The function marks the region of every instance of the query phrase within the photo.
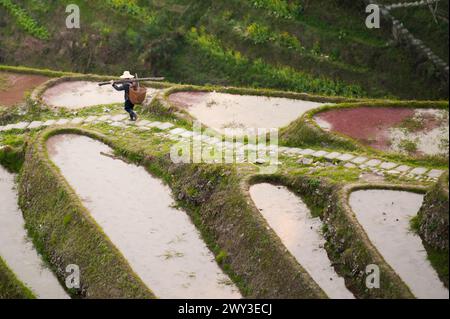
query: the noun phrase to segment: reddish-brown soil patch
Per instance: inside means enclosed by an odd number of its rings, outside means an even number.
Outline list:
[[[318,120],[327,122],[330,126],[331,131],[346,135],[358,140],[363,143],[372,147],[383,150],[389,149],[389,138],[388,129],[397,126],[406,119],[414,116],[415,110],[411,108],[366,107],[358,107],[360,108],[343,109],[327,111],[319,114],[314,117]]]
[[[172,94],[169,97],[169,101],[175,105],[179,107],[187,108],[199,103],[201,103],[203,100],[208,94],[207,92],[180,92]]]
[[[19,74],[7,73],[0,73],[1,76],[6,78],[8,82],[4,88],[0,89],[0,105],[6,106],[10,106],[14,105],[23,101],[24,99],[25,92],[30,91],[41,84],[48,80],[49,78],[44,76],[36,75]]]

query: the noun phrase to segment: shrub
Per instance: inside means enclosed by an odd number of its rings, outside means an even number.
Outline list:
[[[289,3],[283,0],[251,0],[251,4],[255,7],[259,9],[265,9],[268,13],[268,14],[277,18],[288,19],[292,19],[296,17],[301,10],[301,5],[293,2]]]
[[[0,5],[6,8],[6,9],[15,19],[18,25],[26,32],[34,37],[44,40],[46,40],[49,38],[49,34],[48,30],[44,27],[40,26],[33,18],[29,16],[25,10],[10,0],[0,0]]]
[[[269,28],[260,24],[254,23],[252,23],[247,27],[246,32],[246,37],[253,41],[254,44],[262,44],[267,42],[271,40],[273,40],[272,34],[269,29]]]
[[[114,10],[119,11],[124,15],[133,17],[146,24],[150,25],[155,23],[157,19],[156,16],[137,4],[134,0],[105,0],[106,4],[113,8]]]
[[[267,63],[260,59],[251,60],[241,54],[240,52],[223,48],[221,43],[211,35],[206,34],[204,30],[199,30],[193,28],[186,35],[187,42],[200,51],[202,61],[213,61],[215,69],[226,70],[228,76],[238,79],[237,85],[248,83],[252,83],[252,87],[266,87],[277,88],[299,92],[307,92],[335,96],[360,97],[366,94],[359,86],[347,84],[329,79],[325,78],[315,78],[311,75],[300,72],[288,66],[275,66]]]

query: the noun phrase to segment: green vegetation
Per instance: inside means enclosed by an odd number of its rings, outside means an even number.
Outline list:
[[[0,149],[0,164],[10,171],[16,173],[20,172],[19,171],[22,166],[24,158],[24,152],[23,147],[15,147],[5,146],[1,148]]]
[[[250,0],[249,2],[255,7],[259,9],[263,9],[267,11],[269,15],[273,16],[277,18],[289,19],[293,19],[297,14],[299,14],[301,9],[302,9],[301,5],[290,1],[280,0]]]
[[[439,277],[444,284],[448,288],[449,286],[449,253],[448,249],[446,250],[441,250],[430,247],[425,244],[428,256],[428,259],[433,267],[437,272]]]
[[[348,187],[342,189],[344,183],[330,183],[329,178],[320,178],[308,176],[303,173],[295,173],[291,169],[282,174],[268,175],[254,175],[250,177],[250,183],[255,184],[265,182],[288,187],[291,191],[301,197],[311,211],[313,215],[321,218],[324,224],[322,229],[326,240],[325,247],[337,273],[346,280],[346,286],[354,293],[357,298],[414,298],[409,289],[392,269],[384,260],[368,240],[356,220],[347,202],[348,195],[353,191],[357,190],[359,186]],[[365,282],[365,270],[367,265],[373,263],[379,265],[384,276],[384,283],[380,289],[367,290]],[[366,185],[362,188],[376,188],[378,185]],[[395,186],[399,188],[409,189],[404,186]],[[389,187],[384,184],[384,188]]]
[[[115,10],[121,13],[125,19],[130,17],[130,16],[135,18],[139,21],[144,23],[147,25],[156,23],[156,16],[150,13],[145,9],[137,4],[135,0],[106,0],[105,3],[110,6]]]
[[[406,119],[401,123],[400,123],[399,127],[403,128],[410,132],[414,132],[422,130],[424,128],[424,124],[423,119],[421,119],[413,117],[410,117]]]
[[[368,30],[364,25],[365,15],[359,4],[347,2],[322,0],[299,2],[279,0],[249,1],[227,0],[212,1],[170,0],[147,2],[140,0],[127,1],[119,0],[98,1],[64,0],[56,2],[28,1],[14,0],[46,29],[50,30],[48,41],[40,41],[36,37],[37,45],[30,46],[19,24],[7,23],[7,27],[0,29],[0,35],[3,39],[0,60],[8,64],[23,64],[84,73],[119,74],[126,69],[139,74],[163,75],[170,81],[179,83],[227,85],[294,90],[298,92],[305,92],[352,96],[388,97],[432,99],[449,97],[447,85],[438,77],[427,62],[419,61],[406,50],[391,43],[390,30]],[[64,6],[71,3],[79,5],[82,15],[83,29],[75,31],[60,32],[54,23],[56,15],[60,15]],[[197,38],[193,37],[192,28],[202,30]],[[0,13],[0,19],[9,22],[10,16]],[[42,52],[46,52],[53,59],[42,59]],[[60,43],[72,43],[67,48]]]
[[[305,74],[300,73],[289,67],[281,67],[275,68],[265,63],[261,60],[257,60],[251,61],[243,56],[238,52],[229,50],[225,50],[217,39],[201,30],[193,28],[187,35],[187,42],[199,49],[201,56],[197,57],[206,61],[222,61],[222,68],[226,68],[227,72],[244,83],[252,83],[253,87],[268,86],[264,83],[270,78],[271,86],[277,88],[283,88],[300,92],[308,92],[325,95],[336,96],[359,97],[365,95],[360,87],[348,85],[341,83],[325,79],[314,78]]]
[[[21,281],[19,281],[15,275],[8,267],[0,256],[0,299],[34,299],[35,297],[31,290],[24,285]]]
[[[412,224],[413,228],[421,237],[428,254],[428,258],[446,287],[448,288],[449,284],[449,209],[448,172],[442,176],[438,182],[430,188],[425,196],[423,205],[417,216],[413,219]]]
[[[0,0],[0,6],[3,6],[14,18],[19,27],[23,29],[26,32],[35,37],[43,40],[47,40],[50,36],[48,31],[45,27],[41,26],[31,17],[28,14],[25,10],[11,0]]]
[[[145,167],[153,174],[167,182],[171,187],[178,204],[188,213],[201,233],[207,245],[220,261],[220,265],[240,289],[244,296],[258,298],[274,298],[278,297],[295,298],[325,298],[323,293],[304,270],[284,249],[282,244],[267,229],[260,218],[255,218],[256,208],[248,204],[245,196],[240,187],[241,178],[233,167],[223,165],[175,165],[167,157],[168,147],[167,143],[154,135],[137,130],[128,130],[120,135],[108,125],[93,125],[94,130],[66,129],[47,130],[38,136],[39,146],[51,135],[68,133],[83,134],[106,143],[114,149],[116,154]],[[31,233],[37,247],[41,247],[44,240],[45,252],[60,255],[63,247],[68,250],[63,243],[66,239],[55,242],[46,240],[51,235],[37,228],[37,223],[45,221],[60,237],[59,228],[68,227],[85,243],[82,247],[77,243],[78,251],[90,249],[93,233],[89,235],[90,240],[78,230],[84,223],[80,223],[78,209],[68,209],[60,206],[65,205],[78,206],[78,200],[71,196],[67,198],[64,191],[59,193],[55,209],[51,209],[44,201],[54,203],[56,199],[47,197],[43,194],[32,194],[23,187],[31,183],[47,184],[47,179],[43,179],[43,175],[50,175],[59,182],[62,178],[53,169],[42,174],[31,176],[32,169],[39,163],[46,166],[47,159],[40,153],[33,152],[27,157],[21,179],[21,199],[28,229],[32,229]],[[72,211],[72,220],[64,226],[64,216],[57,217],[56,211]],[[95,257],[91,256],[90,262],[95,270],[97,260],[104,260],[106,252],[96,252]],[[38,198],[31,204],[26,204],[23,198]],[[114,264],[103,265],[103,269],[116,269]],[[166,257],[171,258],[177,257],[175,252],[169,252]],[[101,282],[102,275],[97,273],[98,278],[95,282]],[[240,237],[240,243],[230,239]],[[274,272],[273,269],[283,269],[283,272]],[[53,269],[60,266],[52,262]],[[47,212],[49,208],[51,212],[36,214],[36,212]],[[230,228],[223,225],[235,225]],[[52,261],[60,259],[51,257]],[[122,287],[118,292],[124,293]],[[192,189],[199,190],[192,193]],[[100,234],[101,230],[95,229]]]
[[[154,133],[131,128],[124,130],[102,123],[88,125],[90,132],[76,128],[50,130],[24,135],[14,139],[14,134],[2,133],[3,143],[21,149],[27,140],[26,151],[20,182],[20,202],[26,221],[26,226],[35,245],[57,274],[66,259],[76,259],[83,269],[101,269],[100,264],[111,270],[117,280],[108,284],[104,275],[98,272],[91,273],[84,283],[82,291],[71,292],[76,297],[86,297],[83,289],[87,286],[89,296],[110,296],[112,290],[116,297],[151,296],[128,267],[126,263],[84,209],[76,196],[48,159],[43,148],[46,139],[54,134],[69,133],[84,134],[102,141],[114,148],[116,154],[143,166],[170,185],[178,204],[188,213],[210,249],[215,254],[217,262],[236,284],[246,297],[311,297],[324,297],[323,292],[313,285],[310,278],[285,250],[278,238],[268,229],[242,187],[249,178],[253,182],[264,180],[284,184],[301,196],[310,208],[313,215],[328,221],[323,229],[327,239],[327,249],[340,274],[347,279],[349,287],[360,298],[412,297],[404,285],[363,238],[347,210],[341,188],[345,184],[358,182],[361,170],[330,166],[326,168],[300,166],[292,159],[283,158],[280,176],[255,176],[255,166],[246,164],[233,166],[217,165],[175,165],[166,157],[172,142]],[[170,121],[188,129],[191,121],[183,117],[163,99],[156,99],[146,111],[141,110],[141,119]],[[363,276],[352,276],[354,268],[364,270],[365,265],[375,260],[385,267],[389,282],[382,290],[366,291]],[[28,119],[45,119],[59,116],[70,118],[102,113],[104,108],[100,106],[74,112],[42,110],[35,113],[31,111]],[[240,94],[253,94],[305,98],[303,94],[249,89],[206,87],[189,87],[195,90],[220,90]],[[177,85],[166,93],[189,89]],[[436,107],[446,108],[446,103],[429,102]],[[120,110],[120,106],[109,106],[113,115]],[[343,144],[353,148],[355,152],[360,150],[358,144]],[[319,96],[305,96],[309,99],[329,100]],[[166,258],[177,258],[176,252],[169,252]],[[87,250],[89,254],[81,256],[77,253]],[[284,269],[275,275],[273,269]],[[68,241],[75,243],[73,247],[66,245]],[[127,278],[123,280],[120,274],[126,274]],[[233,238],[241,238],[237,244]],[[310,141],[304,146],[311,146]],[[51,238],[62,238],[56,241]]]
[[[413,154],[416,152],[417,152],[418,147],[416,142],[407,139],[403,139],[402,141],[401,139],[399,146],[400,148],[408,153]]]
[[[154,298],[153,294],[141,281],[130,267],[125,259],[104,234],[100,228],[90,216],[74,192],[67,183],[59,174],[57,169],[49,161],[45,152],[45,141],[50,135],[46,133],[34,138],[28,146],[24,164],[21,170],[19,186],[19,203],[23,212],[27,230],[37,250],[43,257],[60,280],[64,281],[65,265],[73,263],[79,265],[83,275],[80,289],[70,291],[71,295],[78,298]]]
[[[0,73],[0,92],[5,90],[9,87],[9,83],[7,75]]]
[[[440,57],[448,63],[449,57],[449,53],[448,49],[449,45],[448,29],[449,25],[448,21],[449,3],[448,1],[440,1],[438,7],[438,11],[435,19],[428,6],[405,8],[400,8],[392,10],[392,14],[398,19],[403,22],[405,27],[416,37],[420,39]]]

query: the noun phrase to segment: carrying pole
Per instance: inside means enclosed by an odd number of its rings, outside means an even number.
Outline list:
[[[163,77],[150,77],[148,78],[140,78],[126,79],[114,80],[114,83],[123,83],[138,82],[138,83],[142,81],[162,81],[166,79]],[[101,86],[107,85],[111,84],[109,80],[108,82],[102,82],[97,85]]]

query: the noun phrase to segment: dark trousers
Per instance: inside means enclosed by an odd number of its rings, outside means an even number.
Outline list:
[[[126,112],[128,112],[130,114],[130,118],[133,118],[134,110],[133,112],[134,108],[134,105],[130,100],[126,100],[125,103],[124,107]]]

